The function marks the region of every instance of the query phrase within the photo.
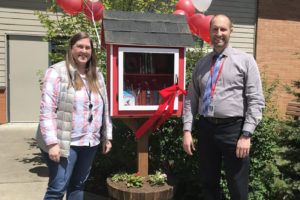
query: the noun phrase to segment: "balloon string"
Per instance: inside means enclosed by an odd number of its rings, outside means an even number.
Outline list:
[[[99,48],[101,48],[101,43],[98,31],[96,25],[93,15],[92,13],[92,19],[95,29],[98,41]]]
[[[93,24],[95,29],[98,42],[99,48],[101,48],[101,43],[99,35],[97,28],[96,23],[94,19],[93,8],[93,1],[92,4],[92,11],[90,8],[85,1],[84,3],[90,12],[91,12]]]

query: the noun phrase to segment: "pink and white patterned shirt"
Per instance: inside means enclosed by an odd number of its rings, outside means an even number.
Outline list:
[[[97,146],[100,142],[100,131],[102,124],[102,117],[105,117],[105,120],[109,121],[107,128],[107,139],[112,139],[112,127],[111,122],[108,116],[103,116],[103,109],[109,109],[104,104],[100,94],[91,92],[90,93],[91,102],[93,106],[90,110],[89,105],[89,92],[88,87],[85,76],[81,76],[85,86],[80,89],[75,91],[74,99],[73,112],[72,128],[71,137],[71,145],[76,146]],[[57,108],[60,91],[60,79],[58,73],[52,68],[48,68],[45,74],[44,83],[42,93],[41,105],[40,112],[40,123],[43,136],[47,145],[55,144],[58,143],[57,138],[56,113],[55,112]],[[93,115],[93,119],[90,124],[88,120],[91,113]]]

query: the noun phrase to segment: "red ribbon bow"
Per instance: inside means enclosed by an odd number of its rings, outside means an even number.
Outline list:
[[[162,117],[153,130],[154,131],[173,113],[174,107],[175,98],[177,93],[186,95],[187,93],[186,91],[176,84],[174,84],[174,85],[164,89],[160,90],[159,93],[162,97],[164,97],[163,101],[161,102],[158,108],[151,118],[144,123],[135,133],[136,138],[139,139],[155,122],[158,118],[162,116]],[[168,107],[166,111],[165,110],[168,105]]]

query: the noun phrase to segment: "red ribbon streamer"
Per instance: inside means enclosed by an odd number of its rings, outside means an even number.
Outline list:
[[[157,129],[173,112],[174,108],[174,104],[177,92],[180,94],[178,95],[182,94],[186,95],[187,93],[186,91],[176,84],[174,84],[174,85],[164,89],[160,90],[159,93],[162,97],[164,97],[163,101],[161,102],[158,108],[151,118],[144,123],[135,133],[136,138],[138,139],[157,121],[159,117],[162,117],[153,130],[153,131]],[[168,107],[166,111],[165,110],[168,105]]]

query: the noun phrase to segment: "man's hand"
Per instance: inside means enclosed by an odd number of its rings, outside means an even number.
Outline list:
[[[192,150],[195,151],[195,149],[193,139],[191,133],[191,131],[184,131],[183,136],[183,143],[182,145],[185,152],[189,155],[193,155]]]
[[[251,141],[250,137],[248,137],[241,135],[237,143],[236,152],[236,154],[237,158],[244,158],[249,155],[250,149],[250,145]]]
[[[60,160],[61,150],[59,144],[51,144],[53,145],[49,145],[48,148],[49,150],[48,151],[49,157],[52,161],[57,162],[61,161]]]
[[[112,146],[111,142],[109,140],[107,141],[103,141],[102,146],[102,153],[105,154],[106,154],[111,150]]]

